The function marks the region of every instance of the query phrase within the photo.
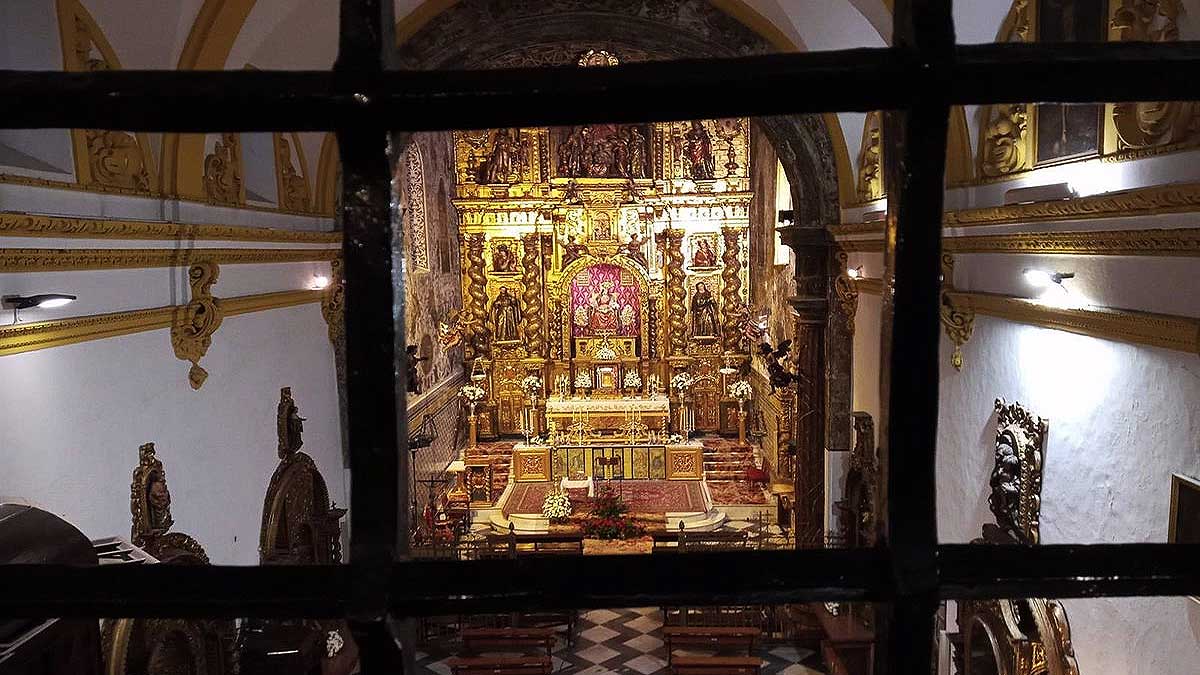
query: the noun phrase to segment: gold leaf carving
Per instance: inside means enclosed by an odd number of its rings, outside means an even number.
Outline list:
[[[205,156],[203,181],[206,198],[216,203],[235,206],[244,203],[240,143],[240,135],[235,133],[225,133],[215,144],[213,152]]]
[[[291,142],[281,134],[276,133],[275,138],[275,144],[277,164],[279,174],[279,205],[281,209],[299,212],[306,212],[311,211],[310,191],[306,178],[296,170],[292,157]]]
[[[0,273],[150,268],[187,266],[200,259],[217,264],[253,264],[328,261],[338,257],[340,251],[336,249],[245,249],[231,248],[167,249],[68,249],[10,248],[0,250]]]
[[[107,219],[96,219],[16,213],[0,213],[0,236],[49,237],[72,237],[96,239],[157,240],[173,241],[178,240],[200,241],[209,240],[322,243],[337,243],[341,241],[341,232],[294,231],[248,226],[193,224]]]
[[[189,268],[190,302],[181,308],[171,330],[171,341],[177,358],[191,362],[188,378],[193,389],[200,389],[209,374],[198,364],[211,344],[211,337],[222,323],[223,317],[221,301],[211,295],[211,286],[218,280],[219,268],[214,262],[200,262]]]
[[[941,307],[940,315],[943,326],[947,335],[954,344],[954,348],[951,361],[956,370],[962,370],[963,360],[961,348],[971,337],[973,330],[974,313],[969,304],[959,302],[957,298],[947,291],[954,291],[953,273],[954,267],[954,261],[952,256],[948,254],[942,254],[942,284]]]
[[[722,260],[723,266],[721,277],[722,290],[721,291],[724,335],[723,346],[726,352],[746,353],[747,349],[744,343],[744,336],[739,327],[739,321],[745,306],[742,300],[741,273],[742,266],[738,260],[741,253],[741,232],[738,228],[722,228],[723,246]]]
[[[865,202],[875,200],[884,196],[884,178],[882,160],[881,117],[879,111],[874,111],[867,114],[863,130],[862,141],[858,157],[857,195],[860,200]]]
[[[91,180],[102,185],[135,190],[141,192],[149,192],[151,188],[150,177],[146,167],[142,149],[134,135],[125,132],[106,130],[85,130],[85,137]]]
[[[855,331],[855,318],[858,305],[858,298],[859,292],[853,281],[848,274],[848,256],[845,250],[839,247],[835,255],[837,270],[837,275],[834,280],[833,287],[837,307],[846,321],[846,327],[849,334],[853,335]]]

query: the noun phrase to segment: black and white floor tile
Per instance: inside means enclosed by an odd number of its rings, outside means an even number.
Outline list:
[[[573,646],[568,646],[562,638],[556,646],[553,657],[555,674],[584,675],[666,675],[668,671],[664,646],[661,636],[662,616],[659,608],[636,608],[620,610],[590,610],[580,617],[577,639]],[[763,675],[821,675],[820,662],[813,652],[785,644],[766,644],[758,649],[758,656],[764,659]],[[431,645],[416,654],[419,672],[434,675],[450,675],[449,659],[453,657],[456,644]],[[706,653],[675,650],[676,655]]]

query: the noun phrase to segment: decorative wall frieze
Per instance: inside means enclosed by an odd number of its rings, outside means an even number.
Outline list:
[[[260,264],[331,261],[340,256],[340,249],[258,249],[202,248],[177,250],[171,249],[75,249],[9,248],[0,250],[0,273],[9,273],[183,267],[202,260],[220,264]]]
[[[171,341],[176,357],[191,363],[188,378],[193,389],[199,389],[207,378],[208,372],[199,365],[199,361],[206,353],[213,335],[223,321],[221,301],[212,295],[211,288],[219,278],[219,268],[217,264],[205,261],[192,265],[189,270],[190,301],[179,309],[171,328]]]
[[[250,226],[172,223],[113,219],[101,219],[0,212],[0,237],[78,238],[127,240],[202,241],[207,240],[294,243],[341,243],[341,232],[296,231]]]
[[[947,293],[959,307],[967,307],[976,314],[1113,341],[1162,348],[1194,354],[1200,353],[1200,318],[1099,307],[1084,309],[1072,309],[1052,307],[1029,299],[1005,295],[960,291],[951,291]],[[884,285],[882,279],[859,279],[854,282],[860,292],[878,295],[882,293]]]
[[[171,328],[182,306],[167,306],[156,308],[77,317],[48,321],[0,326],[0,357],[141,332]],[[227,317],[321,301],[322,291],[296,290],[226,298],[221,299],[223,315]]]
[[[1150,256],[1200,256],[1200,228],[1179,228],[1175,229],[1114,230],[1070,232],[1028,232],[974,236],[949,237],[943,238],[943,250],[950,253],[1037,254],[1079,255]],[[883,239],[843,239],[838,242],[846,251],[858,253],[881,253],[883,248]]]
[[[1039,202],[950,211],[943,215],[943,224],[948,227],[966,227],[979,225],[1024,224],[1098,218],[1112,218],[1200,211],[1200,183],[1180,183],[1155,186],[1057,201]]]
[[[967,304],[961,302],[951,293],[954,289],[954,261],[951,255],[944,253],[942,257],[942,274],[940,318],[947,336],[954,345],[951,361],[956,370],[962,370],[963,360],[961,348],[971,337],[975,315],[973,309]]]

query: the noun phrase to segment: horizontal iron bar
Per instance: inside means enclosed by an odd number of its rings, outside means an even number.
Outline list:
[[[21,101],[0,114],[0,128],[114,128],[151,131],[329,130],[340,126],[414,131],[504,126],[646,121],[742,115],[765,115],[901,108],[912,105],[923,89],[921,80],[932,77],[948,103],[969,104],[993,102],[1200,99],[1200,42],[1171,43],[1035,44],[994,44],[957,47],[952,63],[922,63],[900,47],[629,64],[615,68],[582,69],[574,67],[472,71],[391,71],[363,79],[372,83],[356,89],[334,72],[226,71],[116,71],[89,73],[0,71],[0,100]]]
[[[700,553],[640,556],[532,557],[464,562],[421,560],[398,563],[393,569],[391,611],[397,616],[545,609],[667,605],[764,604],[818,600],[886,601],[896,597],[886,549],[830,549],[824,550]],[[347,608],[347,588],[354,566],[201,567],[168,565],[85,567],[50,565],[0,565],[0,616],[326,617],[343,615]],[[1200,595],[1200,545],[1136,544],[1008,546],[951,544],[939,546],[940,596],[947,599],[998,597],[1074,597]]]
[[[940,594],[944,598],[1049,597],[1071,598],[1139,596],[1200,595],[1200,544],[1140,544],[1045,545],[1029,546],[939,545]]]
[[[631,607],[671,605],[763,604],[824,600],[883,600],[893,595],[885,549],[831,550],[745,551],[651,555],[562,557],[556,556],[462,562],[416,561],[399,567],[392,592],[393,614],[402,616],[574,608]]]

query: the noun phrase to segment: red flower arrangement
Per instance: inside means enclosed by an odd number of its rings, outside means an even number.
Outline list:
[[[622,497],[606,486],[601,488],[594,499],[589,517],[583,524],[583,534],[587,537],[605,540],[637,538],[643,535],[646,531],[628,516],[629,507]]]

